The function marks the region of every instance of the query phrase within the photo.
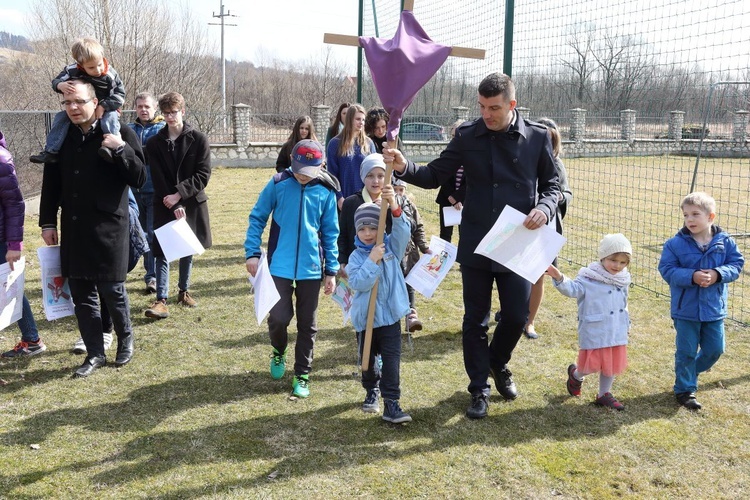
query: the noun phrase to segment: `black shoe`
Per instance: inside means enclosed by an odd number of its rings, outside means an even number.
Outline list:
[[[38,154],[30,156],[29,159],[30,162],[38,164],[49,163],[58,163],[58,156],[56,153],[52,153],[47,151],[43,151]]]
[[[517,389],[512,377],[512,373],[506,368],[496,372],[494,369],[490,369],[490,374],[494,380],[496,389],[505,400],[514,400],[517,396]]]
[[[114,362],[115,366],[121,366],[127,364],[132,359],[134,348],[134,335],[132,332],[124,338],[118,337],[118,344],[116,358]]]
[[[412,421],[411,416],[402,410],[398,400],[384,399],[384,411],[382,417],[382,419],[388,422],[398,424],[410,422]]]
[[[114,158],[112,150],[106,147],[101,146],[98,151],[98,154],[101,158],[110,163],[114,163]]]
[[[488,400],[488,396],[481,394],[472,395],[471,403],[469,407],[466,412],[466,416],[471,419],[478,419],[485,418],[488,414],[488,408],[489,404]]]
[[[74,373],[74,377],[86,377],[93,373],[95,369],[101,368],[106,365],[106,356],[90,356],[85,359],[83,363]]]
[[[703,406],[697,401],[695,393],[689,392],[684,392],[676,394],[676,398],[678,403],[686,408],[690,410],[700,410]]]

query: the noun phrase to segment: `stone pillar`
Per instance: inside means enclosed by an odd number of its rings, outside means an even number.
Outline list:
[[[321,143],[324,143],[329,125],[330,120],[329,120],[331,108],[326,105],[315,105],[311,107],[311,116],[315,130],[316,135]]]
[[[250,141],[250,118],[251,110],[250,106],[242,103],[232,105],[234,142],[238,146],[243,148],[247,147]]]
[[[468,112],[469,108],[464,106],[455,106],[452,107],[454,114],[454,122],[459,120],[464,121],[468,121]]]
[[[579,108],[570,109],[571,115],[571,122],[569,135],[570,140],[578,142],[582,141],[584,137],[586,128],[586,110]]]
[[[684,124],[685,112],[676,110],[670,112],[669,124],[668,139],[677,141],[682,139],[682,131]]]
[[[747,140],[747,136],[748,116],[749,112],[745,110],[736,110],[733,123],[733,140],[736,142],[744,142]]]
[[[626,141],[631,142],[635,139],[635,131],[636,111],[630,109],[620,110],[621,130],[621,139]]]

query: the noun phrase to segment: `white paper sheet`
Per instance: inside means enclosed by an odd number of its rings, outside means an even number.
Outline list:
[[[258,325],[260,325],[273,306],[280,300],[280,296],[275,286],[275,284],[271,275],[265,253],[260,258],[257,271],[255,277],[250,275],[248,278],[254,290],[253,296],[254,298],[254,306]]]
[[[432,236],[429,247],[433,253],[431,254],[424,254],[414,266],[406,278],[406,282],[427,298],[431,298],[437,288],[450,270],[456,258],[457,250],[456,246],[436,236]]]
[[[203,254],[205,250],[189,226],[185,218],[181,218],[170,222],[158,228],[154,231],[166,259],[170,262],[187,256]]]
[[[501,264],[532,283],[536,282],[543,274],[558,254],[566,240],[563,236],[559,234],[549,224],[532,231],[522,226],[526,215],[507,205],[491,229],[478,245],[474,252],[485,256]]]
[[[351,307],[353,302],[354,292],[350,287],[347,280],[342,278],[338,278],[336,287],[331,297],[339,306],[342,310],[343,320],[343,325],[346,325],[350,321],[351,311]]]
[[[460,224],[462,219],[462,210],[463,209],[459,210],[452,206],[442,207],[444,224],[447,227],[452,226],[456,226]]]
[[[0,330],[18,321],[22,316],[22,302],[24,290],[25,276],[24,272],[25,268],[25,258],[22,257],[14,263],[14,269],[11,271],[10,264],[6,263],[0,265],[0,281],[3,285],[0,289]]]
[[[60,254],[60,246],[47,246],[38,248],[37,252],[40,263],[41,271],[41,282],[45,315],[47,320],[51,321],[74,314],[74,304],[71,297],[70,290],[67,279],[62,277],[61,271]]]

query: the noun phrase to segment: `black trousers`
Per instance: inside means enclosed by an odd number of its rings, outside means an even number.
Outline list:
[[[464,308],[463,327],[463,349],[465,369],[470,380],[468,391],[472,394],[490,394],[488,379],[490,367],[497,371],[505,369],[522,334],[529,312],[529,302],[531,283],[513,272],[496,273],[461,265]],[[497,323],[492,341],[488,343],[488,326],[483,323],[492,306],[493,283],[496,285],[501,309],[501,320]]]
[[[108,326],[103,324],[101,308],[99,298],[105,303],[118,338],[126,337],[132,333],[130,318],[129,300],[124,282],[116,281],[98,281],[72,278],[68,278],[72,298],[75,304],[75,312],[82,338],[86,346],[88,356],[101,356],[105,355],[103,340],[103,332]]]
[[[283,278],[272,276],[281,299],[271,308],[268,319],[269,333],[271,344],[280,353],[285,352],[288,344],[288,327],[296,313],[292,301],[292,297],[296,297],[297,339],[295,345],[295,356],[294,371],[295,375],[309,374],[311,370],[315,338],[318,330],[317,325],[317,310],[321,283],[320,279],[295,281]]]

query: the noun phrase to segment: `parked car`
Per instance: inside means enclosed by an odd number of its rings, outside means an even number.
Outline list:
[[[431,123],[423,122],[413,122],[409,123],[401,124],[401,138],[405,141],[446,141],[447,137],[443,126]]]

